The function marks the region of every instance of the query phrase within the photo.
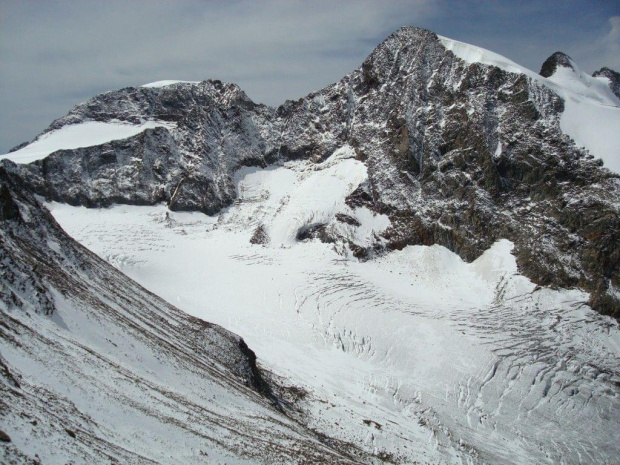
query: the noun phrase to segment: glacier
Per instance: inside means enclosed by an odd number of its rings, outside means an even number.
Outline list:
[[[0,387],[6,397],[0,430],[12,440],[0,450],[6,460],[87,463],[115,460],[132,463],[517,463],[614,463],[620,454],[620,328],[617,318],[617,263],[620,204],[620,103],[607,77],[590,77],[567,57],[545,78],[493,52],[415,28],[402,28],[377,47],[360,68],[324,89],[275,108],[253,103],[236,85],[212,81],[161,81],[102,94],[74,108],[31,143],[0,157],[0,287]]]

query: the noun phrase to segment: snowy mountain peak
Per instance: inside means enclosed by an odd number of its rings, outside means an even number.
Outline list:
[[[412,42],[416,42],[420,40],[437,40],[438,38],[437,34],[430,30],[423,28],[415,26],[404,26],[398,29],[387,38],[385,42],[386,42],[393,38],[403,39]]]
[[[540,75],[547,78],[553,75],[556,71],[559,66],[568,68],[576,70],[576,66],[573,60],[563,52],[559,51],[554,53],[546,59],[541,68]]]
[[[214,80],[127,88],[99,95],[54,122],[40,139],[48,151],[33,164],[20,167],[33,190],[49,199],[89,207],[106,206],[116,203],[150,205],[165,202],[170,210],[217,214],[242,198],[235,185],[235,174],[243,167],[258,167],[302,159],[318,166],[343,147],[350,147],[357,163],[347,161],[361,176],[344,180],[338,203],[387,215],[392,225],[375,241],[354,237],[346,244],[359,257],[372,256],[378,250],[399,248],[414,244],[442,244],[469,261],[475,259],[496,240],[504,237],[515,243],[515,254],[525,274],[541,285],[582,286],[593,293],[591,303],[604,312],[614,314],[618,305],[603,302],[619,284],[614,252],[604,256],[586,250],[619,249],[614,236],[588,230],[590,225],[615,231],[618,190],[611,172],[600,170],[601,158],[609,169],[620,171],[618,132],[619,102],[604,81],[581,72],[567,55],[557,52],[548,66],[558,68],[547,79],[489,50],[443,37],[424,29],[404,26],[375,48],[361,66],[338,82],[275,109],[252,102],[238,86]],[[317,231],[333,231],[337,213],[352,216],[354,212],[311,207],[298,212],[291,207],[284,213],[301,214],[294,235],[285,220],[257,229],[257,235],[277,246],[288,244]],[[50,143],[81,129],[91,136],[91,143],[61,147]],[[539,214],[521,218],[521,205],[545,201],[563,214],[551,217],[539,203]],[[549,247],[532,243],[522,223],[548,238]],[[21,163],[17,158],[37,148],[40,140],[6,157]],[[580,203],[565,204],[575,196],[597,200],[595,209]],[[315,176],[305,184],[310,191],[325,179]],[[568,234],[584,237],[574,246]],[[94,138],[95,131],[106,130],[105,137]],[[589,186],[584,193],[574,186]],[[579,219],[592,216],[588,225]]]
[[[592,77],[608,81],[608,84],[612,92],[620,99],[620,73],[606,67],[604,67],[599,70],[593,73]]]
[[[407,26],[399,29],[389,36],[372,51],[361,67],[361,76],[362,80],[360,89],[369,90],[378,88],[385,84],[391,84],[407,75],[407,70],[420,66],[428,66],[431,61],[429,57],[441,56],[443,52],[438,37],[434,32],[418,27]]]

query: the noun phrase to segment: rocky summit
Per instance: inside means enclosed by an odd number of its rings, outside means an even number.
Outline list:
[[[618,171],[619,73],[604,67],[589,77],[562,51],[549,56],[538,75],[492,52],[438,36],[425,29],[405,27],[392,34],[354,71],[325,88],[274,108],[253,102],[238,86],[214,80],[192,83],[170,81],[104,93],[75,107],[30,143],[18,146],[2,161],[0,198],[3,328],[2,362],[10,438],[32,434],[32,421],[45,424],[43,450],[59,437],[64,459],[87,450],[93,460],[165,461],[164,448],[149,450],[151,435],[117,438],[108,416],[83,413],[94,387],[77,380],[82,371],[94,385],[92,366],[105,362],[106,372],[142,389],[142,394],[96,388],[137,410],[163,435],[166,423],[185,426],[173,430],[174,438],[203,438],[219,460],[314,463],[459,463],[612,462],[618,453],[618,356],[620,301],[620,175]],[[32,359],[45,364],[74,354],[87,360],[65,370],[73,388],[52,381],[43,394],[18,363]],[[28,323],[45,318],[72,333],[93,323],[99,332],[96,344],[68,338],[51,323]],[[164,413],[130,400],[133,395],[164,399]],[[199,317],[213,320],[245,338],[181,313],[160,297]],[[11,448],[8,456],[14,461],[38,452],[35,446]],[[197,388],[203,376],[216,393],[211,398]],[[91,128],[122,135],[93,140]],[[56,221],[75,239],[115,266],[116,270],[68,237]],[[472,356],[454,361],[441,347]],[[583,432],[567,433],[576,421],[588,425]],[[126,351],[135,344],[144,348],[136,358]],[[250,447],[255,427],[264,441]],[[234,284],[221,278],[236,269]],[[354,365],[348,382],[340,374]],[[121,270],[137,281],[124,281]]]

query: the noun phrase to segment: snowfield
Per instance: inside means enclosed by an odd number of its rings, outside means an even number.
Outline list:
[[[620,174],[620,102],[611,91],[605,78],[601,79],[593,78],[580,70],[574,63],[575,70],[560,66],[548,80],[560,87],[564,93],[558,92],[564,99],[565,107],[560,124],[562,130],[573,138],[577,145],[587,148],[593,155],[604,160],[604,166]]]
[[[50,154],[60,149],[71,149],[94,146],[115,140],[126,139],[149,129],[161,126],[173,128],[173,124],[161,121],[149,121],[136,125],[120,122],[107,122],[87,121],[82,123],[67,126],[45,133],[26,146],[8,154],[0,155],[0,160],[7,159],[19,164],[28,163],[45,158]]]
[[[365,168],[345,146],[319,165],[302,160],[264,168],[244,168],[236,174],[237,202],[217,216],[169,211],[164,205],[150,207],[118,206],[107,209],[89,209],[54,203],[47,204],[54,217],[69,234],[148,289],[192,315],[218,324],[242,336],[257,354],[261,365],[301,391],[299,406],[311,428],[398,463],[613,463],[620,454],[616,435],[620,418],[620,332],[616,321],[595,313],[586,305],[587,295],[579,291],[539,288],[518,273],[510,242],[502,239],[471,264],[441,246],[412,246],[360,263],[341,240],[328,245],[315,239],[299,240],[301,232],[320,224],[340,236],[371,244],[390,225],[386,217],[346,205],[345,197],[367,180]],[[264,232],[262,243],[250,243],[259,227]],[[340,215],[356,219],[344,224]]]
[[[293,414],[286,413],[257,370],[255,355],[239,336],[185,313],[151,293],[68,237],[39,202],[23,187],[22,182],[0,168],[2,207],[0,211],[0,326],[1,330],[0,347],[0,463],[7,464],[181,463],[186,464],[321,463],[339,464],[376,463],[372,457],[352,445],[335,443],[310,430]]]
[[[197,84],[200,82],[198,81],[192,81],[170,80],[162,80],[160,81],[152,82],[150,83],[141,85],[140,87],[151,88],[158,88],[181,83],[182,84],[187,84],[185,83],[193,84]]]

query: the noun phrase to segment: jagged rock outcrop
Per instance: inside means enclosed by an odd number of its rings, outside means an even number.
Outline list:
[[[288,101],[276,109],[252,103],[236,86],[212,81],[155,88],[129,88],[96,97],[53,123],[50,130],[87,120],[139,122],[149,118],[175,123],[177,129],[158,128],[124,140],[85,149],[58,152],[22,170],[24,178],[36,192],[54,200],[91,206],[106,205],[113,202],[140,203],[168,202],[172,209],[197,210],[212,214],[231,203],[235,195],[232,179],[236,168],[301,158],[320,162],[344,144],[351,145],[368,169],[369,183],[352,200],[389,216],[393,225],[385,234],[387,248],[401,248],[409,244],[441,244],[472,261],[500,237],[513,240],[520,270],[540,285],[584,288],[592,293],[591,304],[603,313],[619,316],[620,303],[612,289],[620,287],[620,256],[619,177],[604,168],[560,130],[559,120],[565,104],[551,89],[523,74],[514,74],[492,66],[465,62],[446,49],[440,39],[430,31],[408,27],[394,33],[378,46],[359,68],[338,82],[296,101]],[[546,61],[540,75],[551,76],[558,66],[572,66],[570,58],[558,51]]]
[[[30,166],[32,174],[27,180],[36,192],[43,192],[47,197],[74,205],[83,205],[91,207],[109,206],[114,203],[124,203],[148,205],[169,200],[181,181],[183,168],[180,153],[170,132],[161,126],[145,131],[131,138],[113,141],[100,146],[58,151]],[[215,209],[209,204],[194,205],[198,209]]]
[[[606,67],[604,67],[599,70],[594,72],[592,76],[595,77],[603,77],[609,79],[609,86],[613,93],[620,99],[620,73]]]
[[[23,148],[27,146],[30,142],[26,141],[23,142],[14,147],[9,150],[9,153],[14,152]]]

